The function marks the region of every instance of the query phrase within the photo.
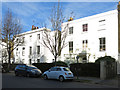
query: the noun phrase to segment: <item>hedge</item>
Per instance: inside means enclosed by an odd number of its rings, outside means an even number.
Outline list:
[[[35,66],[43,72],[47,71],[49,68],[50,70],[50,68],[55,66],[55,62],[53,63],[32,63],[34,64],[31,64]],[[61,61],[57,61],[56,64],[56,66],[62,66],[67,67],[67,64],[66,63]]]
[[[17,64],[13,63],[15,64],[10,64],[9,71],[14,71],[16,66],[20,64]],[[4,70],[6,71],[4,72],[8,72],[8,63],[3,63],[2,65]]]
[[[83,76],[96,77],[100,77],[100,64],[90,63],[73,63],[75,64],[70,64],[70,69],[76,77],[77,75],[78,73],[78,76]]]
[[[115,59],[110,56],[103,56],[105,57],[101,57],[96,60],[95,63],[100,64],[100,61],[106,61],[107,63],[108,64],[112,64],[110,63],[117,61]]]

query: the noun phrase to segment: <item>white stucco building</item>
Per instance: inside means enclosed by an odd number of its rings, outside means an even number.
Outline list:
[[[8,61],[8,56],[6,48],[6,43],[2,42],[2,40],[0,40],[0,64],[3,63],[9,62]]]
[[[18,35],[17,36],[16,40],[20,38],[22,38],[22,44],[17,47],[14,51],[15,61],[15,63],[21,63],[30,64],[35,63],[52,62],[53,57],[52,56],[52,55],[49,50],[42,45],[42,36],[43,30],[44,30],[47,28],[37,28],[37,29],[25,32]],[[51,32],[48,28],[47,30],[50,32]]]
[[[63,26],[68,23],[69,23],[69,32],[68,36],[66,40],[67,43],[68,41],[68,45],[67,47],[63,49],[61,58],[67,61],[72,60],[74,62],[76,62],[76,55],[80,54],[81,58],[79,58],[79,62],[95,62],[96,59],[102,56],[108,55],[106,56],[111,56],[117,60],[118,60],[118,12],[117,10],[114,10],[106,12],[91,16],[68,22],[64,23]]]

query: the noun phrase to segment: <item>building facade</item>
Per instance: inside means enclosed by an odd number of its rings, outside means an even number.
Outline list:
[[[2,42],[2,40],[0,40],[0,64],[5,63],[9,62],[8,61],[8,56],[6,48],[6,43]]]
[[[118,57],[120,55],[118,51],[120,46],[118,42],[120,41],[119,39],[120,33],[118,33],[119,29],[118,24],[119,19],[118,10],[113,10],[111,11],[110,11],[87,17],[75,20],[70,21],[63,23],[62,27],[64,27],[67,23],[69,27],[68,32],[68,34],[66,39],[66,43],[69,44],[62,50],[61,55],[59,58],[61,61],[64,61],[68,63],[77,62],[77,58],[78,60],[78,62],[83,63],[93,62],[100,57],[105,56],[110,56],[116,59],[118,63],[120,61]],[[43,32],[45,28],[37,28],[37,29],[23,33],[18,35],[18,37],[22,37],[22,39],[24,43],[16,48],[14,51],[15,58],[15,62],[18,63],[24,63],[29,64],[34,63],[38,63],[49,62],[47,63],[53,62],[54,57],[53,56],[49,50],[49,49],[45,47],[42,44],[41,45]],[[52,31],[48,29],[49,33],[53,33]],[[79,57],[79,58],[77,57],[78,55]]]
[[[96,59],[103,56],[110,56],[114,58],[118,61],[118,26],[118,12],[117,10],[113,10],[111,11],[110,11],[95,15],[79,19],[64,23],[63,25],[69,23],[69,27],[68,36],[66,40],[66,41],[68,44],[68,46],[63,49],[62,52],[61,58],[66,61],[69,62],[70,59],[72,63],[73,62],[76,62],[76,56],[79,56],[79,60],[78,61],[83,63],[86,62],[95,62]]]
[[[21,63],[30,64],[35,63],[52,62],[52,55],[49,50],[42,45],[42,34],[44,29],[45,31],[45,28],[38,28],[30,31],[28,31],[24,33],[22,33],[18,35],[17,36],[16,40],[21,38],[22,40],[21,42],[23,43],[19,45],[14,51],[15,63]],[[47,31],[51,32],[50,30]]]

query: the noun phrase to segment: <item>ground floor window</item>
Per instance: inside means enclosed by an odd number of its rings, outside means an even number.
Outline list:
[[[29,59],[29,64],[32,64],[31,59]]]
[[[37,63],[40,63],[40,59],[37,59]]]
[[[73,53],[73,41],[69,42],[69,52],[72,53]]]

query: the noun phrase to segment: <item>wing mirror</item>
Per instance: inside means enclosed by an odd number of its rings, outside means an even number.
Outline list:
[[[49,69],[48,71],[50,72],[52,70]]]

